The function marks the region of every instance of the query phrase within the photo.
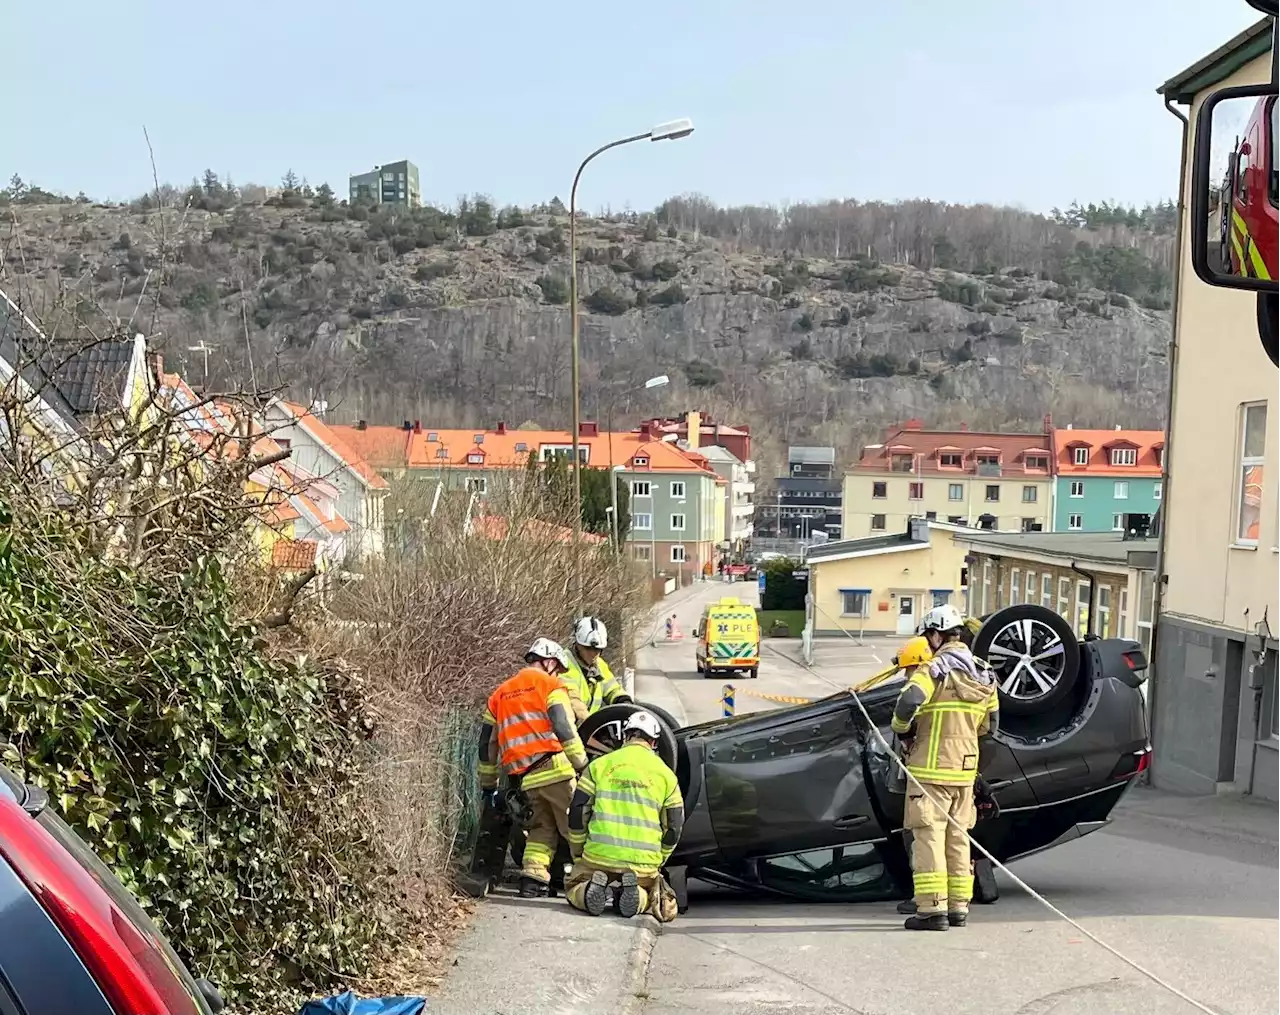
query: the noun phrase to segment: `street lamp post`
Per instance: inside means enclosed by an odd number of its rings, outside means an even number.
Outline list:
[[[638,141],[677,140],[688,136],[695,130],[692,121],[686,118],[663,123],[647,132],[613,141],[600,147],[588,155],[579,166],[573,180],[570,196],[570,285],[571,341],[572,435],[573,501],[574,518],[573,539],[574,571],[574,596],[577,607],[582,609],[582,582],[580,549],[582,525],[581,512],[580,407],[580,360],[576,257],[576,193],[582,172],[593,159],[607,150]]]
[[[612,435],[613,431],[612,420],[613,403],[611,398],[608,406],[606,423],[608,438],[611,490],[612,534],[615,552],[621,553],[619,530],[619,510],[617,496],[618,474],[624,471],[624,466],[613,464]],[[669,377],[665,375],[660,375],[648,379],[643,386],[646,390],[664,386],[669,382]]]

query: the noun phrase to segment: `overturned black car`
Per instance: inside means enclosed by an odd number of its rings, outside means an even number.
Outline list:
[[[805,899],[849,902],[903,898],[910,894],[911,876],[901,828],[905,796],[891,790],[892,761],[859,710],[850,691],[807,703],[680,728],[662,709],[641,704],[609,706],[587,718],[579,729],[592,754],[616,747],[623,720],[637,708],[650,708],[669,728],[659,750],[677,774],[687,804],[684,833],[666,872],[684,907],[688,877],[744,890]],[[1016,605],[989,615],[975,639],[974,650],[993,665],[1000,686],[1001,724],[995,755],[982,772],[999,805],[999,815],[975,827],[974,838],[1004,863],[1080,837],[1106,824],[1117,803],[1148,765],[1150,753],[1142,692],[1147,660],[1138,642],[1087,636],[1082,643],[1062,617],[1037,605]],[[860,693],[861,702],[888,742],[890,715],[901,683],[900,679]]]

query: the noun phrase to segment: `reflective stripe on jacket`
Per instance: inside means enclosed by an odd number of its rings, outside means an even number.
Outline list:
[[[597,658],[595,669],[599,673],[583,669],[583,663],[574,652],[569,652],[571,668],[560,677],[567,686],[575,690],[584,707],[587,716],[610,704],[625,692],[614,676],[609,666],[602,656]],[[585,715],[581,715],[577,721],[581,722]]]
[[[642,876],[657,873],[675,846],[663,844],[667,809],[684,807],[676,776],[656,753],[643,744],[631,743],[597,759],[580,776],[578,790],[590,797],[590,811],[584,836],[580,833],[575,838],[585,838],[581,854],[587,862],[608,869],[634,871]]]
[[[585,751],[574,730],[568,695],[558,678],[536,668],[527,667],[503,683],[490,696],[484,722],[495,727],[497,743],[497,762],[509,776],[523,775],[522,786],[529,788],[573,778],[575,765],[585,765]],[[556,708],[564,710],[561,722],[566,728],[558,736],[553,712]]]
[[[906,760],[908,770],[922,783],[957,785],[971,785],[978,774],[979,740],[989,729],[989,716],[999,708],[997,688],[991,670],[977,661],[967,647],[957,640],[942,646],[932,661],[919,667],[911,676],[903,693],[914,685],[923,691],[925,700],[912,717],[904,721],[896,712],[890,727],[898,734],[906,733],[914,721],[916,728],[912,745]]]

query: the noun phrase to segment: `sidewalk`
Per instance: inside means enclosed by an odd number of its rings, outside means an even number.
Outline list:
[[[1183,796],[1139,785],[1127,795],[1117,812],[1117,816],[1134,817],[1153,822],[1178,827],[1190,832],[1259,845],[1275,846],[1280,840],[1280,811],[1276,803],[1238,794],[1223,794],[1207,796]]]

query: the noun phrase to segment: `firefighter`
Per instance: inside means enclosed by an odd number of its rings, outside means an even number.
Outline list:
[[[611,902],[619,915],[629,918],[648,910],[664,923],[676,918],[677,902],[659,872],[678,843],[684,820],[683,800],[675,775],[655,752],[662,731],[656,716],[646,711],[637,711],[623,723],[623,746],[594,760],[579,780],[569,811],[570,846],[576,864],[566,880],[566,897],[572,906],[598,917]]]
[[[525,657],[526,667],[497,687],[488,700],[480,736],[480,786],[487,791],[497,786],[499,766],[515,789],[522,791],[528,803],[528,826],[519,887],[520,896],[530,898],[544,894],[551,884],[550,865],[560,840],[569,838],[567,816],[577,774],[587,767],[587,755],[576,731],[569,695],[561,680],[569,665],[568,655],[558,643],[544,638],[534,642]]]
[[[632,698],[626,694],[600,653],[607,646],[607,630],[605,624],[595,616],[588,616],[580,619],[575,625],[573,651],[568,660],[568,671],[564,676],[565,684],[573,690],[571,697],[576,719],[579,724],[589,715],[607,705],[632,702]]]
[[[890,726],[906,750],[906,765],[914,780],[908,784],[904,827],[912,832],[912,868],[917,912],[905,921],[908,930],[941,930],[965,925],[973,888],[973,877],[967,831],[977,822],[973,788],[979,767],[980,741],[994,734],[998,726],[998,691],[990,669],[976,659],[961,637],[967,630],[964,617],[951,604],[930,609],[919,626],[934,658],[917,667],[898,696]],[[948,821],[948,815],[958,823],[959,830]]]

